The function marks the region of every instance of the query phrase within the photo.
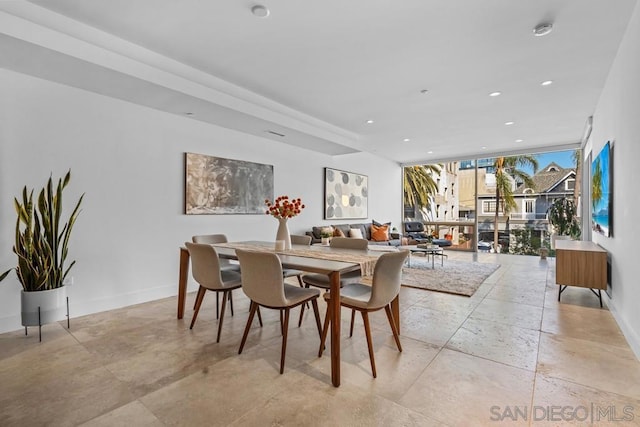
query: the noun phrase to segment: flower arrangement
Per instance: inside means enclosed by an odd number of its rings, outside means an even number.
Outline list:
[[[276,218],[291,218],[301,213],[301,212],[305,207],[300,198],[292,199],[285,195],[276,198],[272,204],[269,199],[265,199],[265,203],[267,206],[266,214],[271,215]]]

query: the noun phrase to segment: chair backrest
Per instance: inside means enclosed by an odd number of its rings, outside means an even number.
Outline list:
[[[292,244],[301,245],[305,245],[309,246],[311,244],[312,238],[311,236],[305,235],[291,235],[290,238],[291,238],[291,242]]]
[[[330,247],[335,248],[355,249],[362,250],[368,250],[368,241],[365,239],[352,238],[342,237],[332,237],[330,243]]]
[[[190,254],[192,269],[192,274],[195,280],[202,286],[209,289],[221,289],[223,286],[220,269],[220,261],[214,248],[209,244],[184,242]]]
[[[264,252],[235,249],[240,263],[242,280],[242,288],[245,294],[253,301],[259,304],[271,307],[283,307],[287,305],[285,297],[282,267],[280,260],[275,253]]]
[[[196,235],[192,236],[193,243],[213,244],[216,243],[227,243],[228,241],[226,235],[222,234],[211,234],[207,235]]]
[[[424,232],[425,230],[424,224],[422,222],[414,221],[404,222],[404,231],[408,233],[415,233]]]
[[[376,263],[372,283],[372,292],[368,305],[373,308],[383,307],[391,302],[397,296],[400,291],[401,284],[402,268],[405,261],[409,253],[409,250],[394,252],[387,252],[380,256]]]
[[[195,243],[207,244],[224,243],[228,242],[227,238],[225,234],[211,234],[207,235],[196,235],[192,236],[192,241]],[[227,259],[219,259],[220,266],[225,267],[231,265],[231,262]]]

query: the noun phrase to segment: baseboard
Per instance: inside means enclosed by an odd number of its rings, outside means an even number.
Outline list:
[[[82,316],[120,308],[128,306],[170,297],[175,297],[177,294],[176,284],[172,284],[165,286],[146,289],[125,294],[117,295],[105,298],[90,300],[74,300],[72,293],[70,293],[69,303],[70,319]],[[10,332],[23,329],[21,322],[21,316],[19,312],[17,314],[0,318],[0,333]],[[187,289],[188,293],[197,290],[197,286],[193,285]]]
[[[638,332],[633,329],[620,314],[612,300],[607,297],[607,305],[614,318],[619,326],[629,345],[638,360],[640,360],[640,337],[638,334]],[[603,292],[603,299],[606,295]]]

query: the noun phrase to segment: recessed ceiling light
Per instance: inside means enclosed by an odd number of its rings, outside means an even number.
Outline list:
[[[484,150],[488,147],[485,146],[482,146],[481,149]]]
[[[549,23],[544,23],[537,25],[533,30],[534,35],[538,37],[547,35],[551,32],[553,28],[553,24]]]
[[[261,18],[265,18],[269,16],[270,12],[268,8],[262,5],[254,5],[251,9],[251,11],[253,15]]]
[[[411,140],[408,138],[404,138],[403,140],[404,142],[408,142]]]
[[[373,124],[374,122],[375,121],[370,119],[365,122],[368,124]]]
[[[542,87],[543,86],[547,86],[552,84],[554,82],[551,80],[548,80],[541,82]]]
[[[491,97],[495,97],[501,95],[501,92],[497,91],[493,92],[488,95]]]
[[[433,154],[433,150],[432,152],[431,150],[426,153],[428,154]]]
[[[422,94],[424,94],[428,93],[428,90],[427,89],[423,89],[419,92]]]
[[[520,143],[524,141],[521,139],[516,139],[515,141],[516,143]]]
[[[505,125],[509,126],[514,124],[514,122],[512,121],[508,121],[504,123]]]
[[[184,112],[183,114],[187,116],[190,116],[194,114],[193,112]]]

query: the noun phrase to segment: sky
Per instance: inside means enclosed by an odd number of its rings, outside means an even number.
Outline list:
[[[567,168],[575,167],[575,163],[573,159],[572,160],[572,155],[575,150],[565,150],[567,151],[552,152],[535,155],[538,161],[539,170],[552,162],[554,162],[560,166],[560,167]]]
[[[559,166],[565,168],[570,168],[575,167],[575,163],[573,159],[572,160],[572,155],[575,150],[567,150],[565,151],[559,151],[536,154],[535,156],[538,162],[538,171],[539,171],[546,166],[552,162],[555,162]],[[530,175],[534,175],[532,167],[522,167],[521,169]]]

